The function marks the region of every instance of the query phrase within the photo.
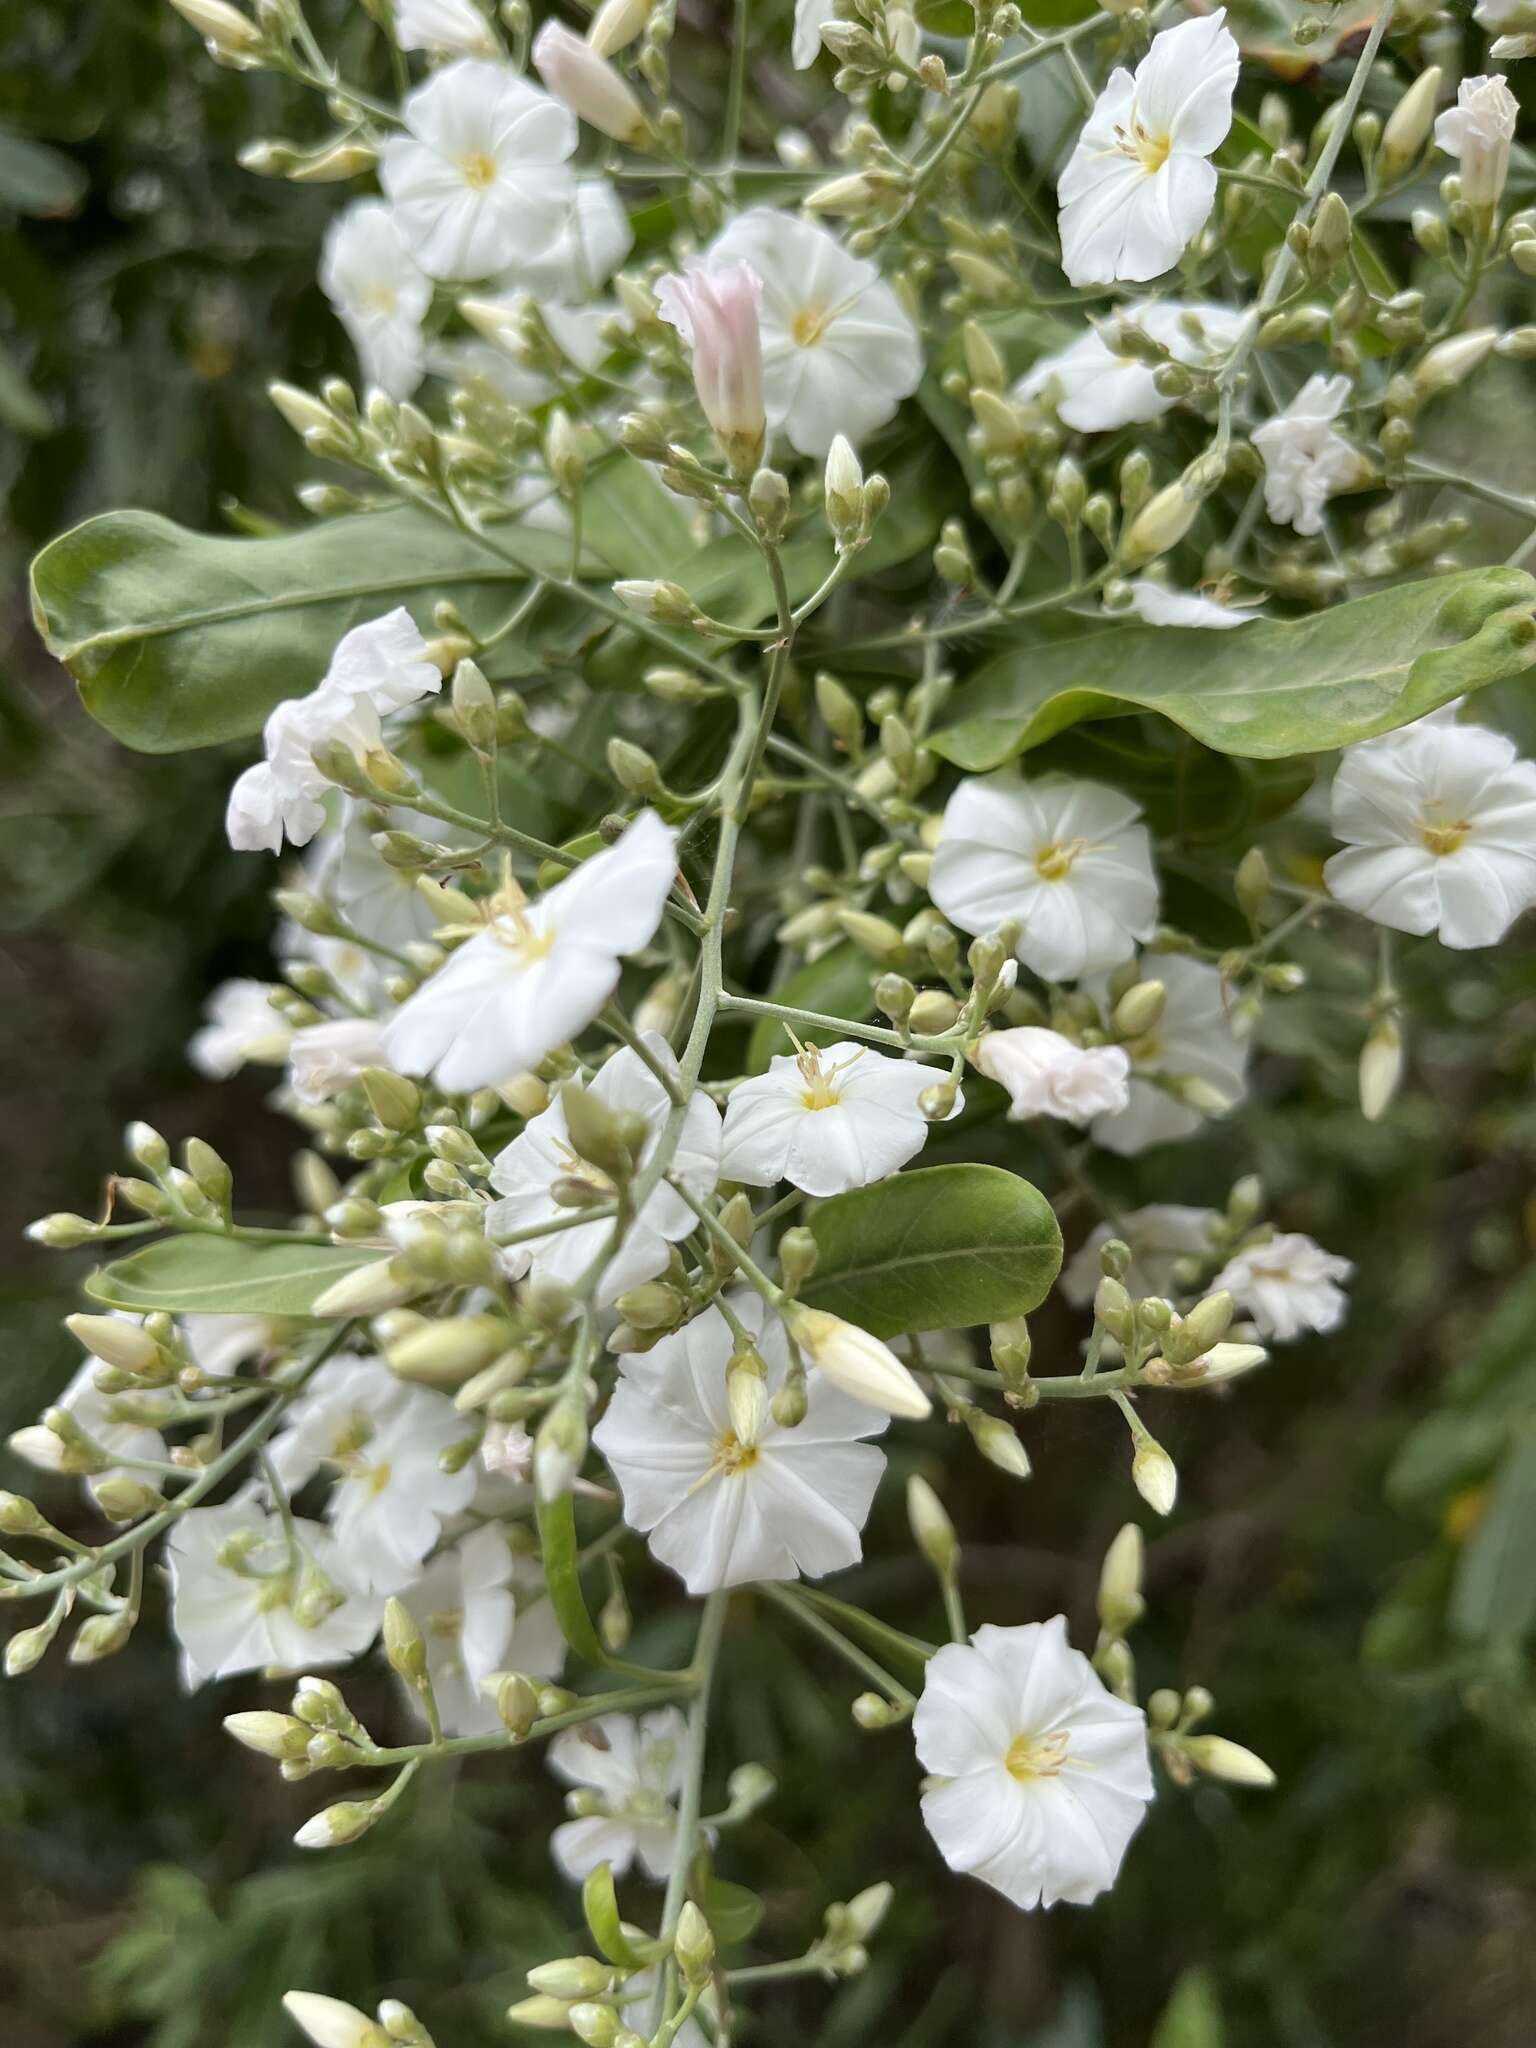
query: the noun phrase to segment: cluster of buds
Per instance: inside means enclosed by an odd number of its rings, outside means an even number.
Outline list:
[[[365,2014],[345,2002],[320,1994],[290,1990],[283,1998],[284,2009],[315,2048],[436,2048],[432,2038],[411,2009],[397,2000],[383,2000],[377,2008],[377,2020],[370,2020]]]
[[[1152,1748],[1175,1784],[1188,1787],[1198,1775],[1252,1789],[1268,1789],[1277,1782],[1272,1768],[1253,1752],[1226,1738],[1196,1732],[1215,1709],[1213,1697],[1203,1686],[1192,1686],[1181,1694],[1169,1687],[1155,1690],[1146,1703]]]

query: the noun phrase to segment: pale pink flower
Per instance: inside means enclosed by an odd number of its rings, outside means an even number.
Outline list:
[[[656,288],[661,318],[676,328],[692,353],[695,383],[703,413],[730,458],[743,468],[752,464],[761,450],[765,431],[762,347],[759,310],[763,284],[757,274],[746,262],[694,261],[684,273],[663,277]]]

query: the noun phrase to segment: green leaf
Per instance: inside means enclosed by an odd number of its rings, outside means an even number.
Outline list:
[[[55,217],[74,213],[87,188],[87,175],[78,163],[57,149],[20,136],[7,127],[0,127],[0,207],[38,217]]]
[[[882,1339],[907,1332],[968,1327],[1025,1314],[1043,1300],[1061,1267],[1062,1239],[1054,1214],[1038,1190],[1018,1176],[993,1166],[966,1164],[910,1171],[823,1202],[809,1220],[819,1255],[816,1272],[802,1296],[809,1305],[841,1316]]]
[[[1152,2035],[1150,2048],[1222,2048],[1225,2034],[1214,1980],[1208,1970],[1193,1968],[1182,1972]]]
[[[348,629],[404,603],[428,632],[433,601],[451,595],[473,627],[487,629],[517,603],[517,574],[467,537],[409,508],[342,518],[265,540],[194,534],[157,515],[135,511],[108,513],[61,535],[37,556],[32,571],[34,617],[49,650],[73,672],[86,707],[115,737],[143,751],[171,753],[256,732],[276,702],[309,690],[321,679],[336,643]],[[562,569],[569,549],[559,536],[519,526],[506,537],[535,571]]]
[[[762,1920],[765,1909],[763,1899],[745,1887],[710,1874],[701,1889],[700,1905],[718,1944],[723,1947],[738,1944],[748,1939]]]
[[[571,1495],[565,1494],[554,1500],[539,1502],[536,1509],[542,1563],[551,1604],[568,1646],[588,1663],[600,1666],[609,1661],[594,1626],[581,1589],[578,1565],[578,1549]]]
[[[641,1965],[642,1959],[625,1934],[617,1900],[611,1865],[606,1860],[590,1872],[582,1887],[583,1908],[589,1930],[600,1953],[611,1963],[632,1968]]]
[[[159,1311],[308,1317],[316,1298],[343,1276],[388,1255],[378,1250],[321,1243],[265,1243],[190,1233],[169,1237],[92,1272],[85,1284],[85,1291],[96,1303],[133,1312]]]
[[[800,968],[774,991],[773,999],[783,1005],[857,1022],[872,1016],[874,1005],[869,959],[851,944],[841,944]],[[761,1017],[754,1026],[747,1048],[746,1070],[750,1075],[766,1072],[771,1058],[793,1049],[781,1020]]]
[[[1536,1555],[1536,1440],[1526,1439],[1516,1445],[1497,1473],[1486,1509],[1462,1552],[1451,1593],[1449,1620],[1453,1632],[1466,1641],[1520,1641],[1536,1619],[1536,1573],[1531,1564]]]
[[[1523,672],[1536,662],[1536,579],[1520,570],[1500,567],[1456,572],[1381,591],[1298,621],[1259,620],[1228,632],[1109,624],[1063,641],[1001,652],[978,669],[953,700],[964,716],[929,742],[943,757],[974,773],[994,768],[1083,720],[1113,717],[1137,709],[1158,712],[1219,753],[1261,760],[1331,750],[1400,726],[1468,691]]]

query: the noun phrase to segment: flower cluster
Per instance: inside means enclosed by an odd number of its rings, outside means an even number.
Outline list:
[[[1241,21],[1107,7],[1048,35],[990,0],[957,45],[893,0],[799,0],[752,121],[745,7],[715,137],[671,78],[687,47],[668,4],[605,0],[586,27],[458,0],[367,10],[388,63],[354,83],[288,8],[173,0],[222,62],[313,87],[336,131],[312,146],[253,142],[248,167],[301,182],[370,181],[335,212],[318,265],[362,377],[272,395],[324,472],[301,486],[314,531],[265,541],[175,664],[123,621],[156,744],[262,736],[227,805],[230,846],[282,856],[272,976],[216,989],[188,1056],[210,1078],[261,1065],[302,1138],[292,1216],[249,1222],[220,1154],[135,1124],[102,1215],[42,1218],[40,1242],[98,1248],[80,1372],[13,1448],[115,1527],[82,1546],[19,1494],[0,1500],[0,1530],[40,1555],[0,1580],[0,1599],[49,1603],[6,1652],[20,1673],[70,1624],[78,1663],[118,1649],[138,1623],[147,1557],[161,1558],[186,1683],[260,1673],[295,1681],[289,1711],[236,1710],[230,1731],[286,1775],[372,1774],[300,1830],[304,1848],[344,1847],[449,1758],[543,1750],[568,1804],[548,1848],[581,1897],[594,1949],[536,1966],[513,2017],[610,2048],[723,2038],[739,1957],[711,1873],[774,1786],[760,1762],[733,1756],[718,1810],[705,1801],[739,1631],[809,1643],[858,1675],[856,1726],[911,1742],[934,1858],[1027,1908],[1089,1903],[1113,1884],[1159,1786],[1268,1784],[1261,1760],[1204,1729],[1208,1692],[1141,1691],[1128,1637],[1145,1608],[1140,1524],[1128,1522],[1103,1562],[1091,1651],[1012,1588],[971,1628],[962,1540],[935,1484],[911,1478],[906,1517],[948,1640],[913,1635],[809,1584],[859,1567],[896,1473],[986,1461],[1028,1540],[1032,1466],[1061,1454],[1053,1404],[1075,1400],[1120,1452],[1113,1485],[1155,1519],[1200,1505],[1152,1423],[1346,1323],[1351,1278],[1324,1191],[1267,1192],[1242,1161],[1268,1090],[1293,999],[1360,1044],[1360,1114],[1388,1116],[1409,1074],[1413,959],[1500,943],[1536,898],[1536,765],[1468,700],[1536,659],[1536,584],[1519,563],[1463,561],[1464,498],[1536,518],[1536,506],[1420,455],[1421,416],[1473,376],[1536,353],[1536,327],[1507,325],[1501,285],[1536,274],[1536,218],[1505,209],[1516,102],[1497,74],[1449,87],[1382,15],[1315,133],[1260,82]],[[771,1971],[853,1975],[890,1899],[874,1881]],[[299,1988],[288,2009],[319,2048],[430,2043],[403,2006],[367,2015]],[[346,1669],[381,1646],[411,1718],[376,1738],[347,1702]],[[1033,69],[1062,114],[1054,152],[1019,115],[1018,76]],[[1411,211],[1397,254],[1421,282],[1398,289],[1376,233]],[[1061,1275],[1050,1361],[1028,1323]],[[221,669],[230,618],[273,615]],[[1304,995],[1325,938],[1349,972]],[[665,1889],[620,1919],[616,1880]]]

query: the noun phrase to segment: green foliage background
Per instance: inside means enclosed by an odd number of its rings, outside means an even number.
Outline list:
[[[1275,1763],[1277,1793],[1164,1796],[1101,1908],[1029,1918],[942,1870],[919,1825],[909,1737],[858,1735],[845,1712],[850,1685],[744,1599],[728,1632],[717,1756],[762,1759],[782,1777],[781,1796],[723,1850],[722,1869],[767,1899],[754,1955],[801,1948],[828,1902],[883,1876],[899,1897],[863,1979],[771,1989],[744,2040],[901,2048],[1438,2048],[1527,2044],[1536,2010],[1536,1448],[1536,1284],[1532,1277],[1536,958],[1515,943],[1488,957],[1409,950],[1402,971],[1417,1022],[1415,1084],[1382,1126],[1362,1124],[1352,1072],[1370,961],[1318,948],[1312,992],[1269,1010],[1253,1111],[1242,1121],[1282,1220],[1357,1260],[1362,1275],[1344,1333],[1295,1348],[1230,1401],[1166,1403],[1157,1420],[1183,1472],[1180,1511],[1150,1539],[1151,1617],[1137,1639],[1148,1683],[1209,1683],[1220,1728]],[[72,1263],[17,1249],[24,1220],[53,1207],[88,1208],[128,1115],[210,1138],[234,1163],[246,1200],[280,1203],[287,1141],[252,1080],[211,1088],[189,1073],[181,1050],[214,981],[266,966],[266,868],[227,857],[220,823],[230,755],[130,756],[87,720],[27,625],[21,569],[40,543],[85,514],[133,502],[204,528],[289,513],[296,446],[260,396],[266,379],[348,367],[313,280],[314,249],[337,195],[258,182],[233,166],[238,142],[291,119],[276,85],[214,70],[160,0],[13,0],[0,21],[0,934],[5,1110],[0,1120],[0,1421],[26,1421],[74,1366],[59,1326]],[[287,1841],[315,1800],[227,1742],[218,1721],[250,1684],[182,1696],[156,1611],[125,1655],[84,1673],[52,1661],[0,1693],[0,2039],[14,2048],[277,2048],[288,1985],[416,2004],[445,2048],[492,2048],[525,1966],[558,1948],[579,1911],[545,1860],[559,1798],[534,1757],[462,1770],[352,1851],[306,1860]],[[1069,1408],[1034,1419],[1035,1478],[1023,1489],[967,1459],[949,1483],[941,1425],[903,1445],[949,1496],[963,1537],[972,1620],[1020,1621],[1064,1609],[1084,1634],[1102,1547],[1136,1506],[1115,1419]],[[850,1591],[898,1623],[935,1632],[935,1600],[905,1538],[892,1485]],[[1211,1200],[1251,1162],[1233,1131],[1217,1143],[1105,1168],[1117,1199]],[[659,1580],[632,1588],[637,1609],[659,1615],[638,1653],[665,1658],[686,1623]],[[1062,1370],[1073,1328],[1050,1310],[1035,1325],[1042,1370]],[[356,1702],[381,1734],[397,1710],[379,1678],[360,1680]],[[1508,687],[1491,705],[1529,744],[1536,719]],[[1021,1139],[1016,1167],[1055,1178]]]

